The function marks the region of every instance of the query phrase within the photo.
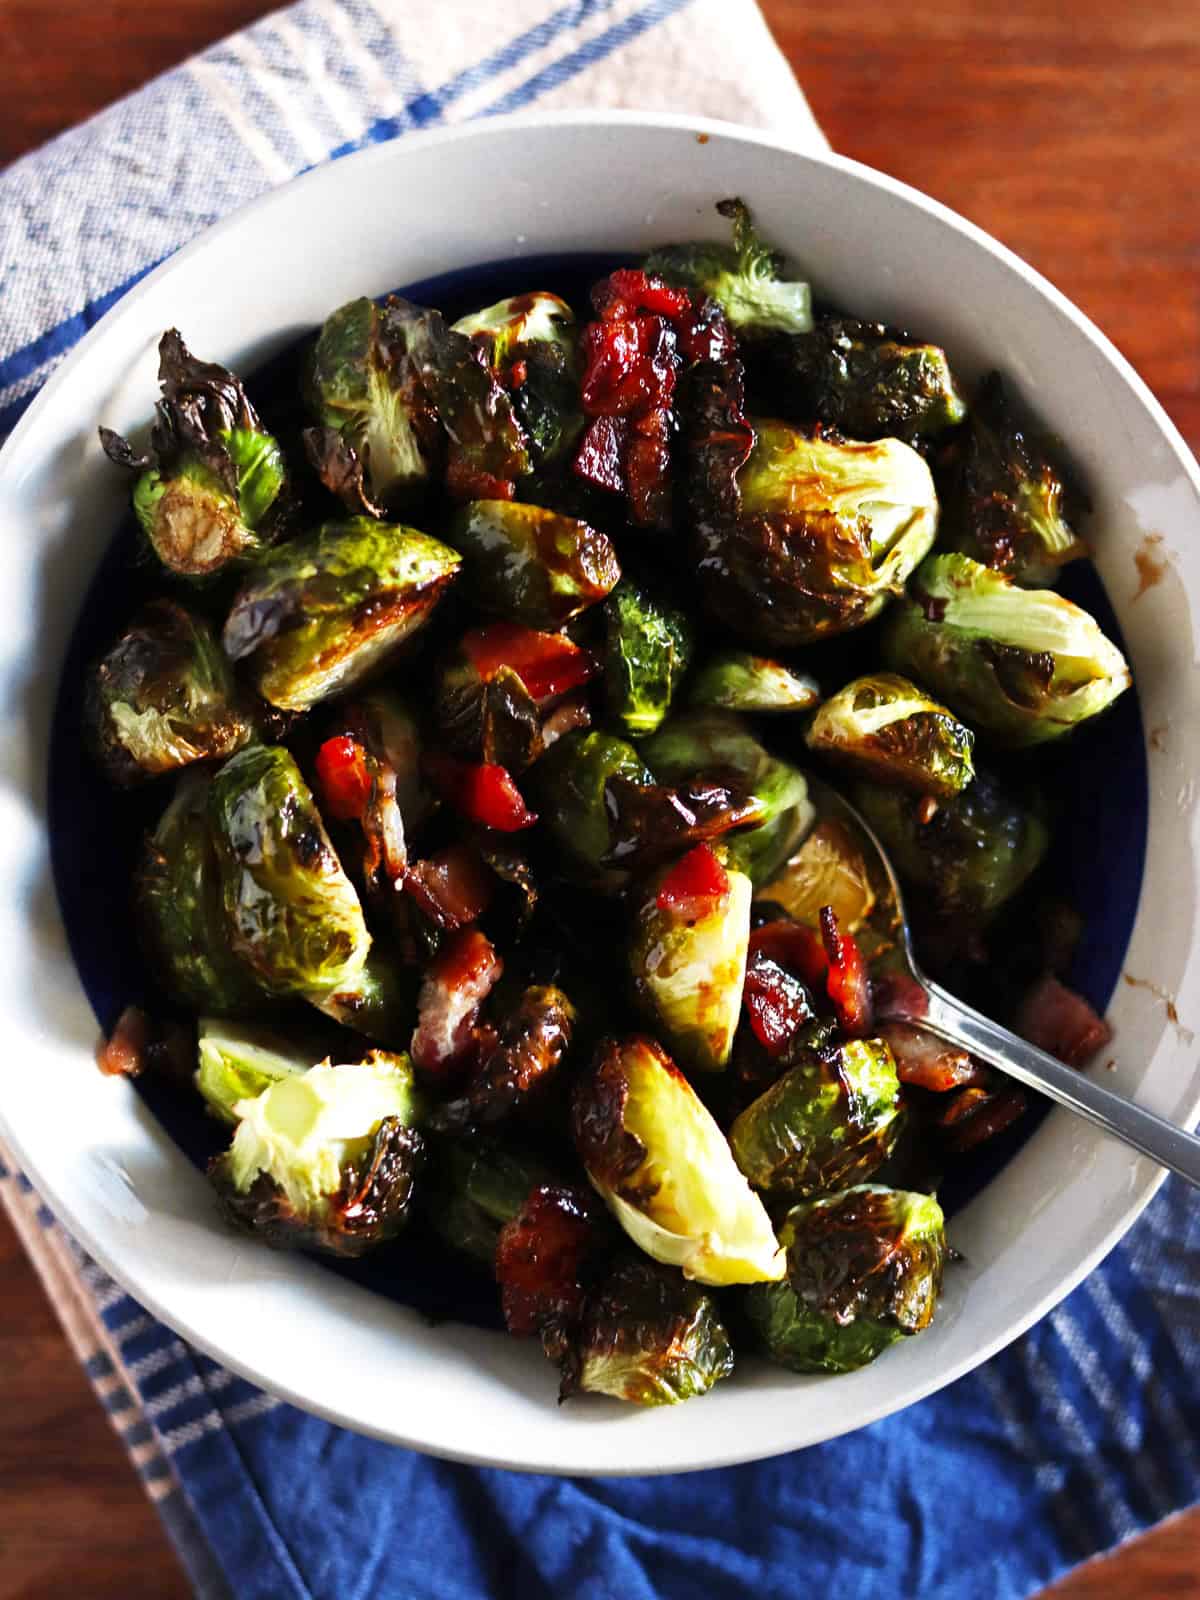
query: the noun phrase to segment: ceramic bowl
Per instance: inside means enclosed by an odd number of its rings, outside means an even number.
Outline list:
[[[1130,1226],[1160,1181],[1156,1168],[1058,1110],[954,1217],[953,1238],[967,1261],[950,1276],[935,1327],[858,1373],[834,1379],[801,1379],[751,1359],[701,1402],[644,1412],[602,1401],[556,1406],[553,1374],[533,1345],[454,1323],[439,1325],[304,1258],[271,1252],[226,1231],[207,1185],[129,1082],[103,1080],[93,1063],[98,1021],[89,1002],[106,962],[106,929],[78,920],[104,853],[73,848],[71,818],[95,804],[88,779],[54,796],[55,844],[74,957],[53,883],[47,821],[47,760],[63,662],[91,579],[123,515],[124,485],[100,455],[95,426],[137,427],[155,395],[153,348],[163,327],[178,324],[203,355],[250,371],[317,323],[336,304],[495,259],[575,252],[637,253],[665,240],[724,232],[712,204],[730,193],[747,199],[764,234],[800,261],[818,289],[850,310],[917,329],[946,346],[966,379],[1001,365],[1079,461],[1096,507],[1088,528],[1098,571],[1134,667],[1140,703],[1090,767],[1073,848],[1092,914],[1090,987],[1116,1030],[1107,1082],[1168,1117],[1189,1123],[1200,1108],[1198,881],[1200,474],[1164,412],[1103,335],[1031,269],[968,223],[911,189],[842,158],[801,153],[776,137],[686,119],[609,114],[495,120],[379,146],[315,170],[224,221],[152,272],[94,327],[59,368],[0,453],[0,516],[7,562],[0,597],[0,694],[12,711],[3,731],[0,801],[0,1000],[7,1027],[0,1124],[23,1166],[64,1224],[129,1292],[183,1336],[247,1378],[339,1423],[410,1446],[476,1462],[568,1473],[674,1472],[755,1458],[820,1441],[906,1406],[976,1366],[1053,1307]]]

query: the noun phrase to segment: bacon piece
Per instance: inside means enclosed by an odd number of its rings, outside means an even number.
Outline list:
[[[711,840],[735,828],[757,825],[765,815],[762,802],[733,778],[722,781],[697,778],[677,786],[643,784],[616,774],[606,781],[604,799],[613,844],[605,859],[615,866],[640,866],[672,854],[687,845]]]
[[[800,980],[761,950],[756,950],[748,957],[743,996],[743,1004],[754,1035],[772,1059],[781,1054],[799,1027],[814,1016],[810,995]]]
[[[579,687],[596,675],[597,663],[589,653],[564,634],[541,632],[515,623],[499,622],[467,632],[461,642],[461,650],[482,681],[487,682],[503,667],[508,667],[518,676],[529,694],[539,705]]]
[[[819,910],[822,940],[829,963],[826,988],[841,1029],[853,1037],[863,1037],[870,1031],[873,1017],[870,985],[867,967],[856,940],[848,933],[841,932],[833,906],[824,906]]]
[[[993,1092],[979,1087],[966,1087],[955,1094],[938,1122],[947,1148],[956,1153],[963,1153],[1001,1132],[1019,1118],[1027,1108],[1027,1098],[1017,1085],[1008,1084]]]
[[[107,1076],[136,1077],[146,1065],[146,1054],[150,1044],[151,1030],[147,1015],[137,1007],[129,1006],[121,1014],[109,1038],[97,1050],[96,1060],[101,1073]]]
[[[532,1190],[519,1214],[502,1228],[497,1247],[494,1270],[501,1289],[501,1303],[508,1331],[518,1337],[544,1333],[575,1320],[582,1311],[586,1294],[585,1263],[597,1244],[600,1221],[598,1203],[585,1189],[541,1184]]]
[[[503,832],[519,831],[534,825],[537,820],[536,814],[529,811],[511,775],[505,767],[492,763],[472,763],[431,751],[423,760],[427,776],[446,802],[469,820]]]
[[[467,929],[454,936],[424,974],[418,997],[418,1020],[409,1049],[415,1065],[426,1072],[443,1073],[460,1062],[476,1042],[476,1027],[481,1006],[502,974],[504,964],[485,935],[477,929]]]
[[[926,1030],[904,1022],[892,1021],[877,1026],[876,1032],[892,1049],[900,1082],[938,1093],[958,1088],[983,1085],[988,1079],[987,1069],[966,1051],[941,1039]]]
[[[1112,1039],[1112,1030],[1083,997],[1063,984],[1054,976],[1046,973],[1027,993],[1018,1010],[1013,1029],[1029,1042],[1070,1066],[1082,1068]]]
[[[516,1011],[506,1019],[480,1070],[472,1077],[463,1095],[433,1110],[429,1124],[438,1133],[461,1134],[499,1123],[553,1075],[570,1045],[576,1012],[564,993],[553,986],[532,986],[526,990]]]
[[[669,871],[660,885],[657,897],[657,909],[671,912],[687,921],[697,920],[712,913],[730,888],[728,875],[712,850],[703,842],[683,856]]]
[[[454,931],[478,919],[488,907],[495,889],[495,879],[487,869],[477,850],[460,842],[412,865],[405,875],[404,888],[424,914],[442,931]]]

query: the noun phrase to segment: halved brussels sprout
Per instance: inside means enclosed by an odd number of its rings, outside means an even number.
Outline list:
[[[324,995],[352,989],[362,972],[371,942],[357,895],[337,859],[311,795],[290,753],[281,747],[251,746],[229,760],[212,781],[209,809],[224,904],[227,946],[248,964],[263,987],[280,995]]]
[[[812,826],[815,816],[803,773],[767,752],[736,714],[716,711],[694,711],[671,718],[640,746],[640,752],[658,781],[675,785],[699,776],[717,778],[723,773],[732,774],[766,809],[766,821],[728,841],[729,861],[758,885],[771,878]]]
[[[952,548],[1006,574],[1022,585],[1038,588],[1053,585],[1063,565],[1088,553],[1065,515],[1067,494],[1063,472],[1053,459],[1051,449],[1018,422],[999,374],[993,372],[981,384],[972,414],[972,424],[961,473],[959,497],[950,538]]]
[[[758,334],[768,332],[803,333],[812,328],[811,293],[808,283],[782,280],[783,258],[763,243],[753,228],[748,207],[739,199],[725,199],[716,206],[719,213],[733,222],[732,246],[704,241],[663,247],[653,252],[644,263],[645,271],[717,301],[730,325],[740,333]]]
[[[209,1107],[223,1122],[236,1123],[238,1103],[255,1098],[276,1082],[307,1071],[320,1060],[321,1051],[309,1052],[301,1043],[275,1029],[258,1024],[232,1024],[227,1021],[201,1017],[198,1030],[198,1065],[195,1077],[196,1085]]]
[[[259,567],[235,599],[222,636],[226,653],[234,661],[251,656],[256,685],[265,699],[284,710],[301,711],[360,682],[428,618],[460,564],[458,554],[442,542],[411,528],[356,517],[280,546]]]
[[[572,1135],[588,1176],[630,1238],[653,1259],[680,1267],[687,1278],[715,1285],[776,1280],[783,1275],[784,1261],[765,1209],[737,1167],[719,1126],[673,1062],[653,1039],[635,1035],[623,1040],[608,1039],[599,1046],[592,1069],[577,1079],[572,1108]]]
[[[575,315],[565,301],[545,291],[515,296],[457,321],[453,327],[483,349],[489,366],[496,371],[509,393],[513,411],[527,438],[535,468],[553,464],[573,445],[584,425],[579,399]]]
[[[147,606],[95,666],[88,678],[84,711],[86,730],[100,765],[113,783],[129,784],[206,759],[220,759],[240,748],[252,735],[252,726],[237,704],[236,688],[229,665],[207,624],[173,602],[161,599]]]
[[[429,1126],[435,1132],[457,1134],[477,1133],[504,1120],[552,1079],[571,1045],[576,1015],[575,1008],[562,990],[553,985],[532,985],[526,989],[514,1011],[504,1019],[497,1043],[470,1080],[463,1094],[438,1106],[430,1115]]]
[[[775,393],[787,416],[833,425],[852,438],[872,440],[887,436],[907,441],[934,436],[962,422],[968,411],[942,348],[917,342],[882,324],[832,317],[820,319],[810,333],[769,342],[762,356]]]
[[[822,908],[831,906],[841,929],[854,935],[870,915],[876,903],[876,892],[863,850],[842,821],[826,817],[817,823],[794,855],[784,864],[776,877],[756,890],[756,899],[777,905],[793,920],[815,929],[819,928]]]
[[[773,1359],[800,1373],[842,1373],[864,1366],[900,1338],[922,1331],[932,1320],[940,1290],[947,1251],[942,1210],[932,1195],[864,1185],[798,1204],[788,1214],[779,1234],[787,1253],[787,1279],[784,1283],[754,1286],[744,1297],[745,1310]]]
[[[611,887],[619,887],[625,878],[609,871],[608,858],[612,845],[609,813],[606,806],[606,791],[610,777],[624,777],[637,784],[651,783],[653,777],[632,745],[602,730],[571,732],[559,740],[534,770],[539,815],[569,859],[592,875],[600,875]]]
[[[758,714],[812,709],[820,700],[820,690],[816,680],[779,662],[741,650],[725,649],[708,656],[692,681],[688,699],[695,706]]]
[[[902,1114],[900,1085],[890,1047],[880,1038],[847,1040],[801,1051],[795,1064],[733,1121],[728,1140],[739,1167],[754,1187],[775,1194],[810,1195],[864,1179],[880,1167],[894,1146],[900,1130]]]
[[[135,878],[135,895],[140,931],[154,972],[172,1000],[192,1010],[222,1016],[251,1015],[270,1002],[254,973],[231,948],[209,811],[211,781],[208,774],[194,771],[183,774],[171,801],[152,834],[147,837]]]
[[[867,778],[944,798],[963,790],[973,777],[974,733],[915,684],[896,673],[878,672],[856,679],[822,704],[809,726],[806,739],[809,749],[820,753],[838,765]]]
[[[407,351],[413,318],[424,314],[400,301],[380,305],[363,296],[333,311],[322,326],[310,359],[306,385],[310,406],[320,425],[305,431],[305,446],[322,481],[354,513],[365,512],[378,517],[403,506],[429,481],[440,447],[440,428],[421,372]]]
[[[745,418],[741,366],[728,361],[698,368],[681,401],[687,445],[689,510],[707,606],[723,623],[755,645],[795,646],[855,628],[871,620],[902,585],[933,544],[938,524],[938,502],[929,468],[915,450],[898,440],[853,441],[771,420]]]
[[[978,772],[972,784],[957,796],[940,802],[930,818],[921,799],[898,790],[862,783],[854,784],[850,797],[881,842],[904,883],[919,891],[940,912],[978,919],[989,917],[1020,888],[1045,856],[1050,836],[1033,798],[1007,792],[987,774]]]
[[[408,1058],[374,1051],[361,1063],[337,1065],[324,1062],[301,1074],[284,1077],[256,1096],[236,1104],[237,1128],[229,1150],[213,1162],[209,1171],[229,1218],[276,1247],[311,1247],[342,1256],[357,1256],[394,1236],[408,1219],[414,1184],[424,1145],[414,1125],[419,1110]]]
[[[462,508],[455,518],[448,537],[465,559],[464,584],[473,602],[484,610],[539,629],[555,630],[609,593],[621,575],[616,553],[606,535],[575,519],[537,506],[513,501],[480,499]]]
[[[157,557],[172,571],[193,578],[208,577],[233,560],[253,554],[270,541],[276,531],[271,514],[286,484],[286,467],[277,440],[263,429],[240,381],[228,368],[194,359],[176,330],[167,330],[159,344],[161,394],[148,452],[138,455],[125,439],[105,427],[99,430],[101,443],[110,460],[137,473],[133,494],[134,513]]]
[[[578,1392],[598,1393],[641,1405],[673,1404],[703,1394],[734,1369],[734,1350],[712,1297],[668,1267],[646,1259],[632,1258],[618,1263],[588,1296],[581,1321],[568,1335],[559,1400]]]
[[[975,727],[1006,746],[1023,747],[1058,738],[1105,709],[1130,686],[1131,678],[1125,659],[1087,612],[1051,591],[1024,589],[1007,577],[961,554],[930,557],[916,575],[907,598],[895,608],[882,637],[886,663],[925,682]]]
[[[685,613],[654,598],[649,592],[626,579],[622,580],[605,601],[606,643],[604,679],[610,714],[628,735],[636,738],[653,732],[663,720],[690,661],[693,647],[693,629]]]
[[[742,872],[722,865],[711,847],[703,843],[654,877],[636,904],[629,944],[629,959],[636,994],[645,1011],[686,1066],[705,1072],[719,1071],[727,1065],[740,1015],[750,928],[751,880]]]

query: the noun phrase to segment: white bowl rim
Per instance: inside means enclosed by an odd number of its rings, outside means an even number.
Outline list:
[[[1136,371],[1101,331],[1044,277],[984,230],[911,186],[858,162],[766,130],[686,114],[625,111],[525,112],[411,134],[367,147],[317,167],[237,208],[169,256],[135,285],[70,350],[0,448],[0,477],[69,383],[76,363],[102,335],[111,320],[124,314],[177,267],[221,237],[278,203],[281,195],[327,181],[330,166],[385,164],[399,154],[479,139],[497,131],[569,128],[654,127],[785,152],[811,163],[852,174],[966,236],[1032,287],[1081,333],[1120,377],[1152,420],[1199,498],[1200,467],[1173,422]],[[142,1271],[136,1252],[119,1252],[68,1195],[62,1193],[23,1143],[20,1127],[10,1122],[0,1099],[0,1131],[31,1182],[60,1221],[101,1267],[150,1313],[198,1349],[252,1383],[328,1421],[383,1440],[467,1464],[552,1473],[587,1471],[586,1467],[543,1459],[508,1459],[493,1452],[462,1448],[441,1438],[412,1434],[321,1400],[229,1350],[218,1335],[181,1317],[159,1298],[153,1277]],[[1142,1161],[1121,1214],[1070,1271],[969,1357],[906,1391],[905,1406],[925,1398],[986,1361],[1053,1309],[1117,1244],[1151,1200],[1166,1175]],[[639,1460],[627,1466],[605,1464],[606,1476],[650,1475],[734,1465],[794,1447],[785,1443],[764,1448],[733,1441],[688,1462]],[[824,1432],[824,1439],[865,1426],[899,1409],[886,1401],[858,1409],[845,1426]],[[1189,1113],[1189,1126],[1200,1111],[1200,1077]]]

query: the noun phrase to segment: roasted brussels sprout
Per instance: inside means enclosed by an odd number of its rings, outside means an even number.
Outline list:
[[[570,449],[585,423],[579,404],[575,317],[570,307],[557,296],[541,291],[513,297],[459,320],[453,327],[479,346],[509,392],[513,411],[527,438],[535,469],[550,466]]]
[[[224,628],[224,650],[233,661],[250,657],[257,686],[264,699],[285,710],[301,711],[358,683],[426,621],[459,566],[459,555],[445,544],[414,529],[357,517],[284,544],[264,561],[236,597]]]
[[[751,882],[744,873],[723,864],[710,846],[701,843],[653,879],[635,907],[628,953],[635,991],[644,1010],[686,1067],[706,1072],[722,1070],[728,1062],[740,1014],[750,926]]]
[[[762,803],[766,813],[762,824],[727,841],[731,865],[746,873],[756,886],[768,880],[791,854],[812,825],[815,815],[803,773],[767,752],[736,714],[714,711],[692,711],[670,719],[640,746],[640,752],[658,781],[677,785],[699,776],[718,779],[724,774],[735,778],[743,789]]]
[[[291,755],[281,747],[251,746],[230,759],[213,780],[209,806],[224,906],[227,946],[248,964],[263,987],[279,995],[322,996],[352,989],[362,972],[371,942],[359,901],[334,852],[312,797]]]
[[[741,650],[727,649],[708,656],[693,678],[688,697],[693,706],[749,713],[767,713],[810,710],[820,699],[820,689],[815,680],[779,662]]]
[[[852,441],[770,420],[748,421],[744,414],[741,370],[735,362],[698,366],[686,387],[682,403],[687,452],[688,504],[708,609],[737,634],[756,645],[796,646],[858,627],[876,616],[930,549],[938,526],[938,502],[929,468],[915,450],[898,440]]]
[[[833,425],[851,438],[870,440],[891,436],[908,442],[937,435],[963,421],[968,410],[956,385],[943,349],[918,343],[882,324],[832,317],[820,319],[810,332],[766,342],[761,358],[775,398],[787,417]]]
[[[554,985],[538,985],[527,988],[513,1014],[504,1021],[497,1044],[471,1079],[464,1093],[434,1109],[428,1123],[434,1132],[457,1134],[476,1132],[501,1122],[553,1076],[570,1046],[576,1013],[566,995]]]
[[[661,1263],[640,1258],[619,1261],[588,1296],[582,1317],[565,1339],[560,1400],[576,1392],[600,1393],[641,1405],[673,1404],[703,1394],[734,1369],[733,1348],[712,1296]]]
[[[591,1181],[631,1239],[653,1259],[680,1267],[687,1278],[716,1285],[776,1280],[785,1268],[767,1213],[737,1167],[719,1126],[673,1062],[652,1038],[635,1036],[602,1041],[590,1070],[577,1079],[571,1108],[574,1143]]]
[[[821,819],[773,879],[757,888],[757,899],[776,905],[797,922],[817,930],[822,909],[831,906],[840,926],[853,935],[871,914],[876,902],[876,891],[862,846],[842,821],[828,817]]]
[[[560,739],[535,770],[539,814],[558,844],[578,867],[616,887],[625,880],[610,873],[609,854],[613,844],[606,800],[609,779],[621,776],[636,784],[651,784],[653,777],[631,744],[600,730],[573,732]]]
[[[804,333],[812,328],[811,294],[808,283],[782,280],[783,259],[760,240],[752,225],[748,208],[737,198],[720,201],[716,210],[733,223],[733,246],[704,241],[664,247],[653,252],[644,263],[645,272],[658,275],[668,283],[711,297],[719,304],[732,329],[750,335],[768,332]]]
[[[404,302],[390,301],[382,306],[363,296],[339,308],[324,322],[311,356],[307,378],[309,405],[319,425],[305,431],[305,444],[314,466],[326,487],[344,501],[349,511],[381,517],[404,506],[429,480],[440,453],[440,428],[422,374],[409,353],[409,333],[420,311]]]
[[[868,1178],[888,1158],[900,1130],[902,1111],[900,1086],[891,1050],[883,1038],[853,1039],[800,1050],[794,1065],[735,1119],[728,1137],[737,1164],[754,1187],[775,1194],[808,1196]]]
[[[912,682],[898,674],[881,672],[858,678],[823,703],[810,723],[806,738],[809,749],[860,776],[939,797],[949,797],[964,789],[973,777],[974,733]]]
[[[105,427],[100,429],[101,444],[111,461],[138,473],[132,494],[136,518],[159,560],[172,571],[191,578],[208,577],[233,560],[258,552],[275,534],[273,511],[286,484],[286,467],[278,442],[262,427],[240,381],[227,368],[193,358],[176,330],[167,330],[159,344],[159,378],[163,398],[158,402],[149,451],[139,456],[126,440]]]
[[[606,798],[612,844],[607,859],[615,866],[641,868],[675,855],[692,844],[711,841],[738,829],[760,826],[768,811],[761,799],[750,794],[735,778],[723,775],[723,782],[698,779],[675,786],[639,784],[618,775],[607,779]]]
[[[212,1018],[201,1018],[198,1030],[198,1065],[194,1080],[209,1109],[224,1122],[236,1123],[238,1103],[253,1099],[275,1083],[304,1072],[317,1063],[322,1052],[310,1053],[300,1041],[261,1024],[235,1024]]]
[[[553,1183],[553,1174],[539,1158],[513,1145],[492,1141],[480,1143],[449,1141],[436,1147],[435,1173],[429,1189],[428,1220],[439,1236],[452,1246],[492,1269],[502,1227],[516,1217],[535,1187]]]
[[[900,877],[938,911],[978,919],[987,918],[1019,889],[1043,858],[1049,844],[1048,831],[1032,800],[1005,791],[990,775],[978,772],[972,784],[957,796],[939,803],[931,818],[920,798],[895,789],[857,782],[850,796],[882,843]]]
[[[229,1219],[277,1247],[307,1247],[354,1258],[395,1235],[407,1220],[424,1142],[414,1126],[419,1108],[407,1057],[373,1052],[361,1063],[336,1065],[324,1062],[301,1074],[282,1078],[256,1096],[236,1104],[237,1127],[229,1150],[211,1164],[210,1174]]]
[[[960,554],[934,556],[924,563],[886,625],[882,648],[888,665],[917,677],[977,729],[998,743],[1019,748],[1057,739],[1108,707],[1131,683],[1130,671],[1122,655],[1087,612],[1049,590],[1022,589],[1008,577]]]
[[[787,1254],[787,1279],[784,1283],[756,1285],[744,1297],[745,1310],[773,1359],[798,1372],[846,1373],[870,1362],[891,1344],[930,1325],[940,1290],[947,1251],[942,1210],[932,1196],[873,1185],[863,1185],[799,1204],[790,1211],[779,1235]]]
[[[616,554],[608,538],[587,524],[534,505],[500,500],[479,500],[459,510],[448,537],[465,558],[464,585],[471,599],[482,609],[536,629],[556,629],[611,592],[621,574]]]
[[[1025,585],[1039,589],[1054,584],[1061,566],[1088,553],[1064,514],[1067,492],[1062,472],[1045,443],[1035,438],[1017,421],[1000,375],[992,372],[982,383],[973,409],[970,435],[964,452],[954,516],[950,516],[950,546]]]
[[[142,939],[153,969],[169,996],[176,1002],[198,1012],[219,1016],[241,1016],[260,1011],[269,1000],[253,971],[231,949],[209,811],[211,780],[207,774],[194,771],[182,775],[170,804],[145,843],[135,881],[135,898]]]
[[[85,721],[96,758],[111,781],[125,785],[206,759],[219,759],[233,753],[251,738],[252,725],[239,707],[233,677],[227,661],[206,623],[172,601],[159,600],[146,607],[93,669],[86,690]]]
[[[604,605],[606,626],[605,683],[610,714],[626,733],[635,738],[654,732],[663,720],[690,661],[693,647],[692,626],[683,612],[654,598],[649,592],[625,579],[612,591]]]

